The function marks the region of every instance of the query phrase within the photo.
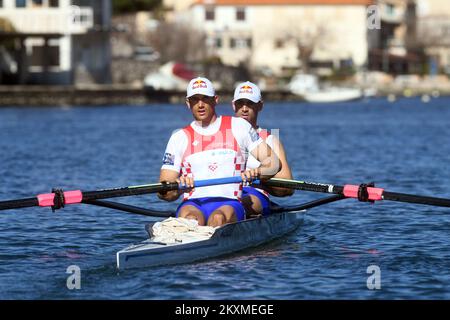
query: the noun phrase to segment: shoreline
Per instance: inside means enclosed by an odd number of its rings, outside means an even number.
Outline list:
[[[0,86],[0,107],[30,107],[53,106],[87,106],[130,105],[149,105],[157,103],[184,103],[185,97],[185,91],[152,91],[154,92],[147,91],[140,85],[110,84],[112,85],[56,86],[31,85],[11,86]],[[390,87],[378,88],[376,97],[388,97],[393,95],[396,97],[410,97],[428,95],[435,97],[440,96],[450,96],[450,88],[445,87],[438,88]],[[286,90],[265,90],[263,95],[265,102],[291,101],[296,102],[304,102],[301,96],[295,95]],[[233,92],[231,91],[218,90],[217,93],[222,101],[231,101]]]

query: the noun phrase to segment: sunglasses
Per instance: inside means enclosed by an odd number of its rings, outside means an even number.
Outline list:
[[[188,103],[194,105],[200,101],[202,101],[206,103],[210,103],[214,102],[214,97],[199,95],[195,95],[197,96],[192,96],[188,98],[187,99]]]
[[[253,108],[257,106],[259,104],[247,99],[240,99],[234,102],[234,103],[237,108],[240,108],[244,106],[245,105],[250,108]]]

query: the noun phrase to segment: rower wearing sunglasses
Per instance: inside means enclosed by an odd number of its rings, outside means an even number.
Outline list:
[[[274,133],[273,135],[270,130],[260,128],[258,125],[258,114],[263,110],[263,102],[260,89],[254,83],[247,81],[238,85],[235,90],[232,105],[235,112],[235,116],[247,120],[260,136],[275,153],[278,157],[281,163],[281,170],[273,177],[288,179],[293,179],[291,171],[288,163],[283,145]],[[242,202],[248,216],[266,215],[270,214],[270,205],[269,194],[274,196],[281,197],[289,196],[293,194],[294,190],[292,189],[269,187],[264,188],[264,190],[248,186],[243,188]],[[261,163],[254,157],[252,152],[248,157],[246,165],[247,170],[252,170],[260,167]]]

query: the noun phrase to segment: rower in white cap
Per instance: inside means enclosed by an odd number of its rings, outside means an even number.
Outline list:
[[[286,156],[284,147],[280,140],[267,129],[263,129],[258,126],[258,114],[263,108],[263,102],[260,89],[257,85],[248,81],[238,85],[235,90],[232,105],[236,116],[247,120],[258,133],[261,138],[270,146],[277,155],[281,162],[281,170],[273,177],[288,179],[293,179],[292,174]],[[242,202],[246,211],[248,216],[263,215],[270,215],[270,205],[269,194],[280,197],[290,196],[294,192],[292,189],[268,187],[263,190],[247,186],[243,190]],[[262,164],[251,154],[247,161],[246,168],[250,170],[257,168]]]
[[[247,121],[239,118],[227,116],[217,116],[215,108],[219,101],[212,84],[208,79],[200,77],[191,80],[187,88],[186,102],[195,120],[184,128],[173,133],[168,143],[163,159],[163,163],[160,174],[160,181],[177,182],[188,187],[184,194],[183,201],[177,210],[177,217],[196,219],[200,225],[218,226],[228,223],[245,219],[245,211],[241,202],[242,184],[231,184],[194,188],[194,179],[198,180],[240,176],[246,179],[268,179],[275,175],[280,169],[280,161],[276,155]],[[162,200],[173,201],[179,198],[181,191],[171,191],[157,194]],[[249,154],[253,155],[262,165],[257,168],[245,171],[245,165]]]

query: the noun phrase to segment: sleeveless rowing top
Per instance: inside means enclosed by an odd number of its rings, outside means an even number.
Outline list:
[[[180,171],[181,175],[194,177],[195,180],[222,178],[234,176],[240,176],[241,172],[245,170],[246,156],[242,155],[241,150],[232,131],[232,117],[228,116],[221,116],[221,122],[219,130],[215,134],[209,135],[203,135],[195,131],[191,125],[185,127],[183,130],[186,135],[188,140],[187,147],[183,154]],[[188,193],[184,193],[184,200],[197,198],[210,197],[222,197],[240,200],[242,195],[242,184],[227,184],[221,185],[195,188],[195,190]]]

